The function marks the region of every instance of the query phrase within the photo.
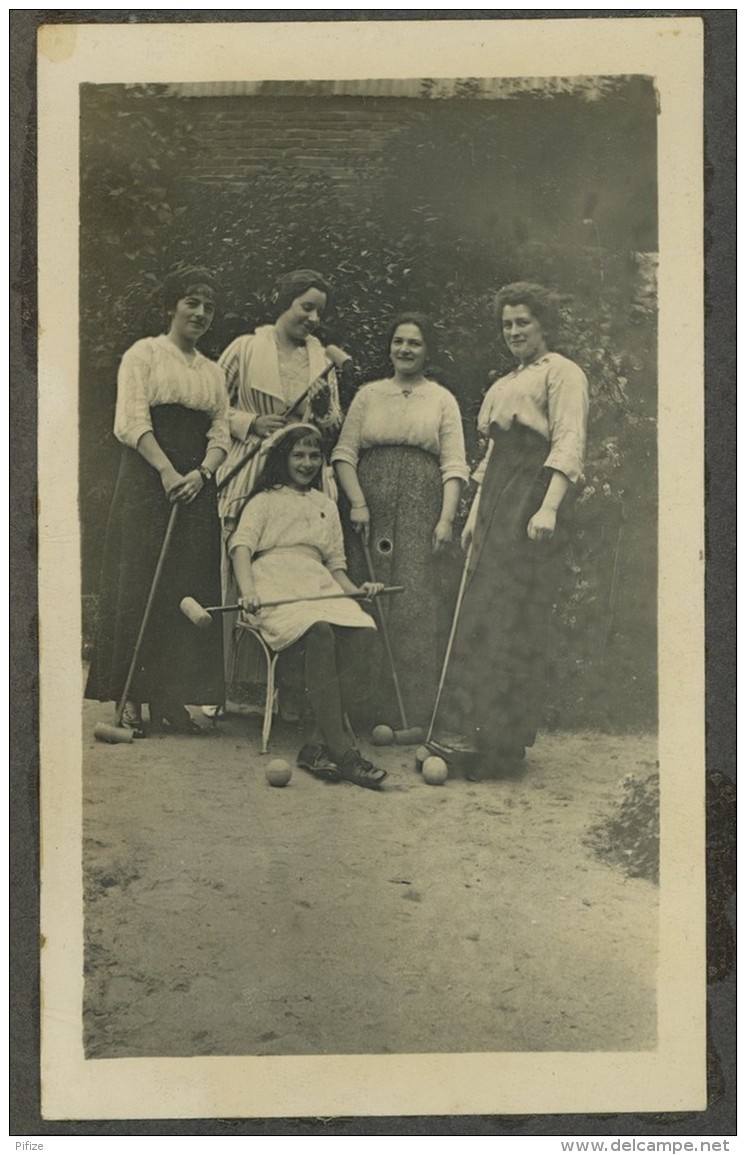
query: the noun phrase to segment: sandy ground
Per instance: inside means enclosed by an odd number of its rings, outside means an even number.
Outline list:
[[[112,720],[112,707],[86,703],[84,710],[84,864],[86,888],[86,954],[85,1039],[88,1057],[475,1051],[645,1050],[656,1046],[657,887],[645,880],[632,880],[595,858],[583,841],[588,828],[611,811],[625,773],[647,774],[656,756],[655,738],[559,733],[543,735],[517,779],[476,783],[453,777],[442,787],[428,786],[416,770],[412,748],[384,748],[375,754],[390,776],[381,795],[345,783],[323,784],[298,768],[285,789],[268,786],[258,740],[259,718],[231,717],[203,737],[156,736],[130,745],[100,745],[91,737],[95,720]],[[297,728],[277,723],[269,757],[294,758],[300,743]]]

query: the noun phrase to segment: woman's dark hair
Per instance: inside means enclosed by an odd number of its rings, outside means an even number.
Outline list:
[[[540,325],[546,342],[549,346],[555,341],[559,324],[558,303],[555,294],[540,284],[528,282],[513,282],[499,289],[495,296],[494,302],[496,315],[500,324],[505,306],[514,306],[524,305]]]
[[[199,266],[179,265],[172,269],[166,276],[163,286],[163,299],[166,307],[169,312],[174,309],[178,301],[184,298],[190,288],[203,285],[209,288],[216,296],[218,292],[217,282],[213,273],[205,267]]]
[[[328,307],[332,293],[332,289],[330,285],[320,273],[312,269],[299,269],[282,274],[276,282],[272,292],[271,299],[275,318],[281,316],[292,304],[294,300],[306,293],[309,289],[314,288],[325,294]]]
[[[288,459],[293,449],[299,442],[307,440],[316,442],[319,448],[322,449],[322,435],[312,426],[304,424],[288,430],[268,452],[264,468],[251,493],[251,497],[261,492],[285,485],[289,483]],[[321,490],[321,468],[311,487]]]
[[[432,321],[429,316],[424,313],[416,311],[407,311],[399,314],[394,318],[389,327],[387,339],[387,351],[389,350],[395,333],[399,326],[405,324],[413,324],[419,328],[425,344],[428,360],[433,360],[437,354],[437,335]]]

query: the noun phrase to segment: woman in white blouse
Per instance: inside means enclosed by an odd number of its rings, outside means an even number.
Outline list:
[[[173,503],[184,506],[174,531],[122,722],[144,737],[142,705],[148,702],[152,727],[183,733],[200,731],[184,704],[223,702],[224,693],[221,631],[201,636],[179,612],[180,598],[191,595],[206,605],[220,601],[220,533],[213,476],[229,449],[228,398],[222,370],[198,351],[195,345],[209,328],[215,311],[215,287],[210,272],[201,268],[181,268],[166,280],[164,296],[169,318],[167,333],[137,341],[123,356],[118,376],[114,431],[123,448],[104,544],[98,636],[86,690],[87,698],[119,700]]]
[[[435,560],[452,537],[452,528],[462,488],[468,478],[462,422],[457,402],[447,389],[426,376],[426,363],[435,355],[435,334],[430,320],[420,312],[398,315],[390,328],[388,346],[393,372],[390,377],[364,385],[354,397],[332,456],[341,490],[347,501],[347,551],[351,574],[356,581],[368,577],[359,539],[369,546],[376,573],[386,583],[406,586],[406,592],[385,610],[409,725],[425,725],[434,699],[447,603],[448,568]],[[389,680],[383,668],[380,677],[380,718],[397,723],[399,719]]]
[[[463,547],[470,550],[465,590],[439,715],[442,727],[432,744],[433,750],[454,761],[463,757],[475,778],[514,772],[534,742],[544,703],[544,679],[550,610],[558,584],[570,493],[582,476],[588,412],[588,382],[580,366],[550,348],[557,321],[553,297],[543,286],[515,282],[498,291],[496,309],[505,342],[517,361],[516,369],[493,384],[485,396],[478,419],[478,430],[489,439],[487,453],[473,478],[480,485],[462,536]]]

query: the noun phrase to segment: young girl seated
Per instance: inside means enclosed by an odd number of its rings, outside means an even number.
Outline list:
[[[320,491],[320,472],[324,461],[319,432],[309,424],[294,424],[281,429],[268,440],[265,466],[228,545],[244,615],[273,650],[292,652],[302,659],[306,691],[315,721],[315,731],[298,754],[298,764],[320,778],[348,781],[370,789],[379,789],[387,774],[363,758],[356,746],[346,720],[354,717],[366,694],[375,624],[357,601],[343,597],[325,601],[309,601],[301,599],[341,593],[373,597],[384,587],[378,582],[356,586],[347,575],[341,525],[335,504]],[[263,608],[263,602],[297,597],[292,604]]]

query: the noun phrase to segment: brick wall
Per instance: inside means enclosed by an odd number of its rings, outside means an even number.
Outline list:
[[[524,125],[525,112],[515,100],[458,103],[478,116],[484,110],[493,116],[500,105],[505,145],[499,165],[492,171],[477,158],[470,181],[445,162],[439,171],[429,168],[430,192],[461,219],[462,226],[489,239],[505,220],[525,221],[526,234],[551,242],[559,223],[578,232],[578,244],[587,243],[580,225],[590,214],[584,207],[590,194],[598,207],[593,215],[604,245],[638,251],[657,248],[655,177],[655,126],[643,102],[630,101],[629,109],[604,114],[604,100],[593,106],[576,101],[559,124],[557,138],[542,141],[538,167],[532,151],[531,129]],[[258,174],[281,164],[308,173],[321,171],[338,193],[359,204],[377,195],[376,182],[369,179],[370,163],[391,176],[387,146],[402,132],[418,122],[432,126],[433,118],[447,118],[455,102],[404,98],[311,94],[303,96],[222,95],[175,100],[177,114],[192,127],[195,146],[189,177],[202,185],[241,186]],[[366,181],[359,179],[365,161]]]
[[[422,101],[360,98],[249,98],[240,96],[182,100],[182,115],[193,127],[195,158],[190,178],[205,183],[240,185],[255,174],[279,164],[290,164],[302,170],[321,171],[341,189],[356,187],[361,160],[383,158],[387,140],[405,126],[428,113]]]

